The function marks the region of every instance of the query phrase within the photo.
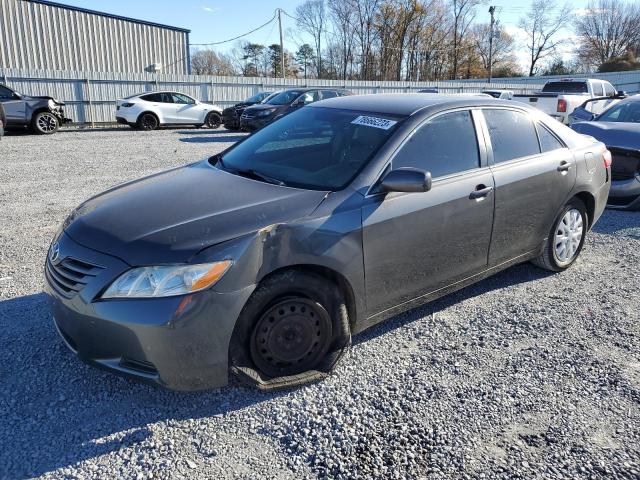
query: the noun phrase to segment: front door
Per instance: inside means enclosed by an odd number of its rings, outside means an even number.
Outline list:
[[[177,114],[179,123],[191,124],[204,123],[204,110],[201,105],[197,104],[194,99],[186,95],[177,93],[172,93],[173,101],[177,106]]]
[[[538,249],[550,231],[554,219],[573,187],[576,177],[576,165],[571,151],[548,129],[541,124],[533,121],[527,113],[518,110],[504,109],[484,109],[483,113],[485,118],[491,145],[490,156],[496,186],[494,224],[490,257],[490,265],[496,265]]]
[[[5,112],[7,123],[8,125],[15,124],[23,124],[26,120],[26,102],[21,99],[10,89],[0,85],[0,101]]]
[[[412,167],[430,171],[433,178],[432,190],[422,193],[381,193],[367,197],[362,211],[363,231],[363,243],[368,312],[370,316],[439,289],[480,271],[486,268],[491,235],[494,202],[492,173],[480,155],[473,117],[468,109],[441,114],[429,120],[417,128],[392,159],[391,168]]]

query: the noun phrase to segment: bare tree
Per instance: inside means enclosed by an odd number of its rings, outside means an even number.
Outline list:
[[[494,26],[494,35],[492,47],[491,66],[496,67],[503,63],[510,63],[514,61],[513,55],[514,41],[513,37],[506,32],[499,23]],[[490,24],[478,24],[473,26],[471,33],[474,49],[482,63],[482,68],[488,72],[489,68],[489,49],[491,30]]]
[[[588,63],[594,66],[600,65],[622,55],[631,50],[640,43],[640,3],[625,3],[620,0],[591,0],[584,13],[576,17],[574,23],[576,31],[580,38],[579,56]]]
[[[571,9],[569,5],[565,5],[555,15],[556,3],[552,0],[534,0],[531,5],[528,13],[520,19],[519,25],[525,32],[528,38],[526,46],[530,56],[529,76],[534,76],[538,71],[538,62],[555,53],[558,47],[565,41],[558,38],[558,34],[567,24],[570,18]]]
[[[197,50],[192,56],[191,59],[192,72],[197,75],[236,75],[237,71],[234,67],[231,57],[225,54],[218,53],[210,49]]]
[[[372,79],[374,74],[373,71],[375,62],[373,56],[373,45],[376,39],[375,18],[382,0],[348,0],[353,5],[355,12],[355,34],[357,38],[359,46],[360,62],[360,79]]]
[[[334,40],[339,46],[341,55],[340,66],[341,75],[342,79],[347,79],[347,71],[352,60],[352,53],[354,41],[353,30],[353,25],[355,22],[355,9],[353,3],[345,0],[328,0],[328,5],[330,14],[330,18],[334,26],[335,36]]]
[[[297,23],[298,27],[313,37],[316,51],[316,67],[318,78],[322,76],[322,39],[325,32],[326,24],[326,13],[324,0],[307,0],[296,8]]]
[[[453,14],[453,31],[452,54],[452,78],[457,79],[459,58],[468,29],[475,17],[477,6],[485,2],[482,0],[450,0]]]

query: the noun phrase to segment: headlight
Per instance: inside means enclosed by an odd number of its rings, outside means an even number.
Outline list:
[[[124,273],[113,282],[102,296],[102,298],[139,298],[166,297],[186,294],[202,290],[215,284],[226,272],[232,264],[232,260],[218,262],[190,265],[158,266],[135,268]]]
[[[257,114],[257,116],[263,117],[268,116],[275,112],[276,109],[268,109],[264,110],[260,110]]]
[[[52,110],[56,109],[57,106],[55,101],[50,99],[48,101],[48,107],[51,111]]]

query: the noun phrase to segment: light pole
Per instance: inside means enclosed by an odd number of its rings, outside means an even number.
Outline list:
[[[488,68],[489,72],[488,83],[492,83],[492,62],[494,30],[495,19],[494,15],[496,6],[490,6],[489,11],[491,16],[490,27],[489,50],[488,61],[489,65]]]

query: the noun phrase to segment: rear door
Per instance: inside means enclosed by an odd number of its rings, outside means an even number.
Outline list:
[[[0,101],[4,107],[7,123],[8,125],[15,124],[24,124],[26,121],[26,102],[18,98],[12,90],[4,86],[0,85]]]
[[[141,96],[142,99],[150,103],[153,108],[160,114],[160,119],[161,123],[178,123],[177,110],[178,106],[174,103],[170,93],[162,92],[157,92]]]
[[[489,260],[489,266],[500,264],[537,249],[548,235],[555,216],[568,197],[576,178],[576,165],[571,151],[544,125],[534,121],[527,112],[506,108],[482,109],[485,122],[485,130],[489,147],[489,158],[495,181],[495,206],[494,223]]]
[[[367,196],[362,211],[364,260],[368,310],[370,316],[434,291],[486,268],[491,235],[494,203],[492,174],[486,163],[484,144],[478,143],[474,118],[468,109],[440,114],[428,120],[415,130],[395,154],[388,168],[412,167],[430,171],[433,177],[432,190],[422,193],[378,193]]]

